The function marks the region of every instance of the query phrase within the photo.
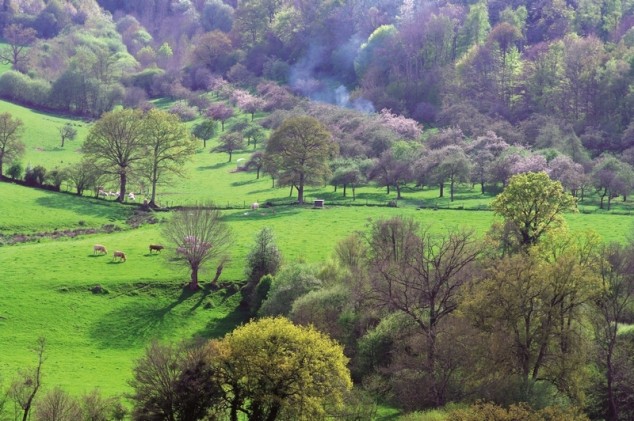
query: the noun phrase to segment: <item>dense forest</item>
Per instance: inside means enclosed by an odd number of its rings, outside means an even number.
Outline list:
[[[96,178],[83,180],[91,164],[102,163],[114,126],[136,127],[141,146],[131,152],[145,172],[155,157],[150,207],[154,207],[159,158],[147,154],[150,128],[166,128],[180,154],[170,163],[173,174],[196,152],[195,140],[206,141],[223,132],[215,151],[231,154],[253,144],[254,152],[244,168],[268,174],[277,185],[294,187],[302,204],[304,185],[329,183],[346,191],[371,182],[400,194],[404,186],[432,186],[453,199],[457,183],[471,183],[481,193],[502,191],[490,206],[501,218],[482,239],[465,230],[450,230],[434,236],[413,219],[398,217],[370,222],[366,230],[339,242],[331,260],[319,266],[294,263],[281,267],[271,232],[262,230],[248,261],[242,305],[251,316],[284,316],[301,325],[312,325],[338,342],[346,356],[336,354],[338,382],[349,383],[343,368],[346,362],[357,392],[345,395],[347,412],[336,415],[317,404],[309,417],[252,397],[243,400],[231,374],[244,368],[227,349],[247,348],[250,339],[232,335],[203,350],[151,347],[134,372],[136,420],[159,408],[170,392],[184,403],[168,419],[214,419],[208,408],[237,417],[239,404],[250,419],[265,419],[260,404],[276,417],[361,419],[373,417],[375,399],[408,412],[486,400],[466,410],[459,406],[451,419],[469,420],[491,411],[500,411],[496,419],[633,419],[634,370],[632,330],[621,334],[618,325],[634,323],[634,245],[604,245],[592,234],[572,235],[561,222],[561,214],[591,194],[609,211],[615,197],[626,201],[634,189],[634,0],[445,1],[403,0],[1,0],[0,5],[0,60],[12,68],[0,74],[0,98],[36,109],[96,121],[81,151],[87,160],[65,173],[81,197],[84,189],[102,193]],[[154,394],[142,373],[158,354],[187,362],[174,365],[169,392]],[[305,138],[295,133],[315,135],[303,149],[313,149],[314,164],[305,168],[283,161]],[[135,162],[106,162],[122,203],[126,197],[126,178]],[[180,255],[211,248],[211,243],[178,233]],[[10,158],[19,157],[19,147],[0,153],[0,179],[4,168],[13,180],[21,177],[22,167],[13,175]],[[194,392],[208,400],[208,407],[198,407],[199,415],[183,415]],[[334,347],[329,339],[309,330],[288,334]],[[8,113],[0,115],[0,124],[20,126]],[[151,111],[162,98],[171,104],[168,111]],[[179,123],[203,119],[189,133]],[[316,398],[333,392],[314,385]],[[246,117],[228,125],[237,109]],[[222,362],[207,365],[206,351]],[[199,279],[190,260],[194,287]],[[207,391],[209,376],[219,383]],[[263,323],[285,324],[278,318]]]

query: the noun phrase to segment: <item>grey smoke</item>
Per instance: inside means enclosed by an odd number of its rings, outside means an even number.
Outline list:
[[[303,57],[294,65],[290,68],[289,83],[291,87],[295,92],[312,100],[332,104],[366,113],[376,112],[372,102],[364,98],[356,98],[351,101],[348,89],[339,81],[329,76],[327,77],[320,75],[318,70],[321,64],[327,62],[326,51],[321,45],[312,44],[309,48],[307,54]],[[352,63],[356,49],[349,48],[350,53],[346,54],[348,60]]]

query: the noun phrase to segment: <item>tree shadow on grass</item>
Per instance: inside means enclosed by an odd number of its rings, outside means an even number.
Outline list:
[[[210,319],[206,326],[195,334],[196,337],[211,338],[219,338],[234,330],[238,326],[246,322],[250,319],[250,315],[248,311],[240,308],[239,306],[235,306],[232,311],[224,314],[224,316]]]
[[[236,181],[231,183],[232,186],[237,186],[235,187],[242,186],[252,184],[259,182],[260,180],[253,178],[255,179],[251,179],[242,181]]]
[[[73,212],[79,215],[87,215],[106,219],[110,221],[125,219],[126,209],[122,208],[118,208],[110,202],[104,202],[96,200],[87,200],[61,193],[42,191],[43,196],[36,199],[37,205],[44,207],[58,209],[62,209]]]
[[[246,210],[243,212],[236,212],[222,216],[222,220],[227,222],[251,220],[266,220],[295,215],[304,210],[311,210],[307,207],[305,208],[297,206],[274,206],[276,207],[262,208],[262,207],[256,210]]]
[[[165,306],[165,300],[154,299],[136,300],[113,310],[106,314],[90,329],[90,337],[102,348],[125,349],[142,346],[152,339],[160,338],[179,328],[183,323],[187,315],[181,311],[173,312],[181,304],[189,299],[197,293],[183,287],[179,297]]]
[[[202,171],[213,170],[225,167],[226,166],[229,164],[232,164],[229,162],[222,162],[207,166],[201,166],[197,167],[197,171]]]

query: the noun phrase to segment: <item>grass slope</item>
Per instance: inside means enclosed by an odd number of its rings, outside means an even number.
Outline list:
[[[61,168],[80,159],[79,149],[88,133],[89,124],[79,119],[73,119],[34,110],[5,101],[0,100],[0,112],[7,112],[24,123],[24,129],[23,140],[26,145],[25,153],[22,162],[27,166],[42,165],[49,170],[56,168]],[[67,123],[72,124],[77,130],[77,138],[73,141],[67,141],[63,149],[61,145],[61,139],[57,129]]]
[[[27,188],[22,186],[6,183],[0,183],[0,234],[11,234],[15,233],[26,234],[78,228],[98,228],[105,224],[121,224],[131,212],[130,208],[121,206],[111,202],[78,197],[68,194],[61,194],[43,190]]]

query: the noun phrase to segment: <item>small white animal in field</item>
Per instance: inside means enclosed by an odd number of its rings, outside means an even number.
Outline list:
[[[259,203],[255,202],[253,204],[252,202],[251,208],[252,210],[256,210],[259,209]]]

